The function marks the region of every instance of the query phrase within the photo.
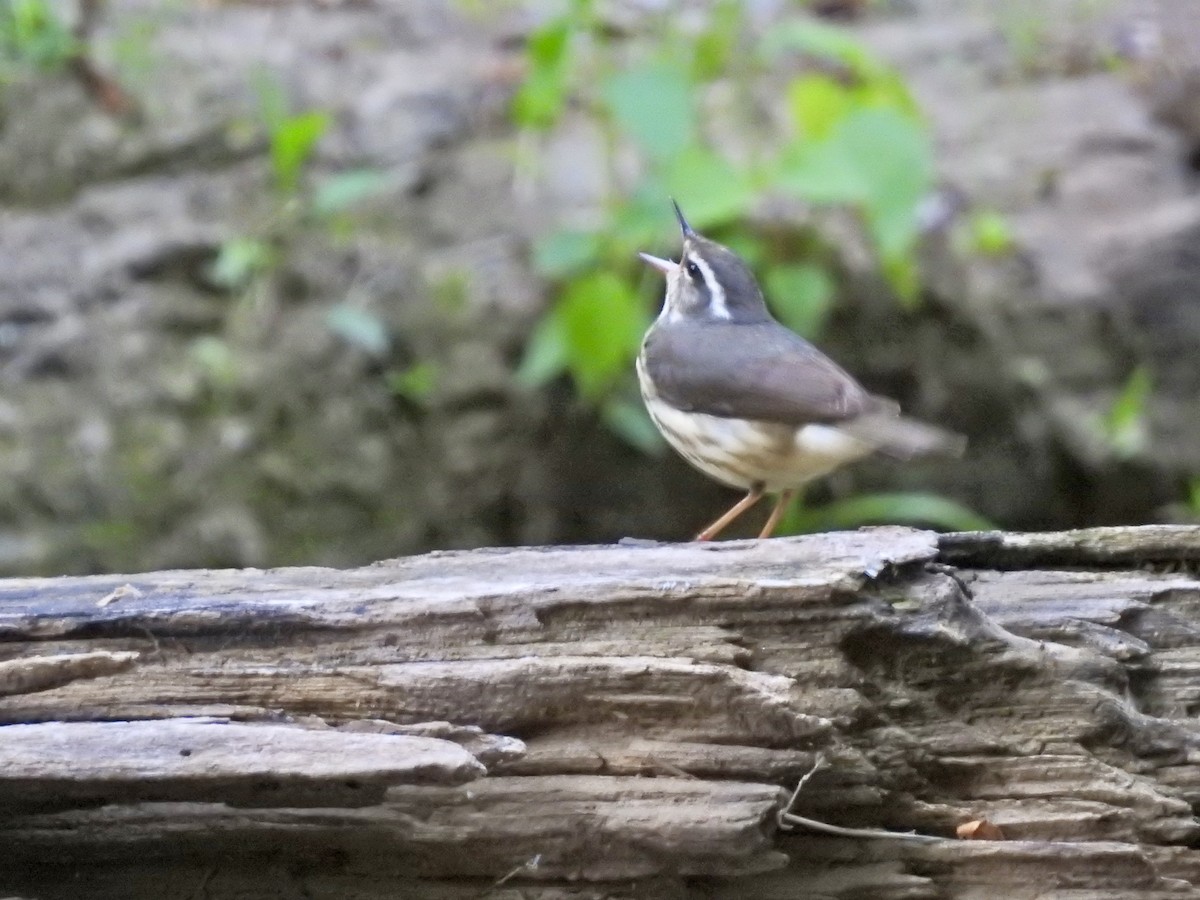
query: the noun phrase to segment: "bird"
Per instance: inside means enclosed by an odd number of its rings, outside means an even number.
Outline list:
[[[810,481],[875,452],[902,460],[929,454],[960,454],[966,442],[961,436],[900,415],[899,403],[868,392],[851,374],[772,316],[750,267],[732,250],[692,230],[675,200],[671,200],[684,240],[678,262],[640,252],[641,259],[666,277],[666,290],[661,312],[646,331],[635,363],[639,386],[649,416],[668,443],[691,465],[719,483],[745,491],[745,496],[695,536],[698,541],[710,540],[769,493],[778,497],[758,537],[771,537],[796,491]]]

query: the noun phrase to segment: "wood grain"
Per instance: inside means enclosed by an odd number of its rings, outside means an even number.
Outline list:
[[[1200,897],[1200,830],[1192,813],[1200,799],[1200,584],[1190,573],[1198,529],[1102,529],[1058,535],[945,535],[891,528],[758,542],[496,550],[431,554],[352,570],[207,571],[0,581],[0,846],[0,889],[37,897],[70,897],[83,877],[97,897],[210,897],[695,897]],[[781,831],[776,820],[792,786],[821,759],[793,811],[847,827],[914,830],[947,838],[932,846]],[[955,841],[956,826],[980,818],[999,826],[1007,841]]]

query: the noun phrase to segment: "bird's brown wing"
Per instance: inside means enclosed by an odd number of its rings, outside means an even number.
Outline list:
[[[744,324],[706,322],[702,324],[676,323],[650,331],[644,349],[645,368],[659,396],[674,407],[687,411],[799,426],[811,423],[833,423],[892,409],[889,401],[869,395],[855,379],[815,348],[775,322]]]

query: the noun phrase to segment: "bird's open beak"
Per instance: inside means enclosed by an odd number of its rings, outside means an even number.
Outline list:
[[[638,253],[643,261],[665,275],[669,274],[678,268],[678,264],[672,261],[657,257],[644,252]]]

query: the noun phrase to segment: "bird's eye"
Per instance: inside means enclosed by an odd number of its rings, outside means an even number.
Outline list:
[[[701,274],[699,267],[695,262],[689,259],[685,264],[685,271],[688,276],[693,279],[698,279]]]

